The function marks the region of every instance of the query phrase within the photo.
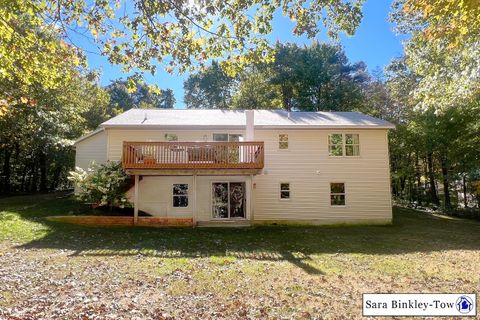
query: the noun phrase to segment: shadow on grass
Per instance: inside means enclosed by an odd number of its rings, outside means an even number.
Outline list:
[[[312,274],[322,274],[322,271],[311,264],[312,256],[320,254],[351,253],[374,255],[387,255],[420,252],[430,252],[446,250],[480,250],[480,222],[465,220],[440,218],[410,210],[398,208],[394,208],[394,224],[390,226],[327,226],[305,227],[265,226],[242,229],[208,228],[179,228],[111,227],[107,228],[79,226],[46,221],[44,217],[51,215],[62,215],[80,209],[82,205],[70,198],[59,198],[52,195],[41,199],[25,199],[23,206],[13,205],[0,200],[0,209],[15,212],[23,219],[43,224],[49,229],[44,235],[19,246],[19,248],[52,249],[72,250],[72,256],[121,256],[140,255],[165,258],[190,258],[220,256],[230,256],[240,259],[250,259],[270,261],[287,261]]]

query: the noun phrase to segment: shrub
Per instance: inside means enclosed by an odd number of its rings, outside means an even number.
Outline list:
[[[124,171],[119,163],[113,162],[108,162],[105,164],[99,165],[93,164],[86,171],[76,166],[75,171],[71,171],[68,179],[76,184],[77,190],[77,197],[81,200],[93,205],[109,207],[111,211],[114,207],[122,208],[129,207],[132,205],[127,200],[125,193],[129,185],[130,178]]]

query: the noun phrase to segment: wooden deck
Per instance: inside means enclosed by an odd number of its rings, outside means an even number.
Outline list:
[[[186,170],[197,169],[262,169],[264,166],[264,143],[255,141],[241,142],[138,142],[124,141],[123,148],[122,164],[124,169],[182,169]]]

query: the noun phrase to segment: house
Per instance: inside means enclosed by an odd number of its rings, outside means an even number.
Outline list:
[[[92,162],[121,161],[126,172],[134,177],[135,185],[127,192],[135,207],[134,221],[138,220],[138,210],[143,211],[153,216],[171,219],[187,219],[194,225],[273,223],[331,224],[344,223],[391,223],[392,217],[387,130],[395,128],[391,123],[356,112],[290,112],[278,110],[177,110],[131,109],[101,124],[100,128],[76,141],[76,167],[87,168]]]

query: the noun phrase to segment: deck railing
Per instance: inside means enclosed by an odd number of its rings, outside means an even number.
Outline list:
[[[122,164],[124,169],[262,169],[264,165],[264,146],[263,142],[246,141],[247,142],[135,142],[125,141],[123,144],[123,151]]]

